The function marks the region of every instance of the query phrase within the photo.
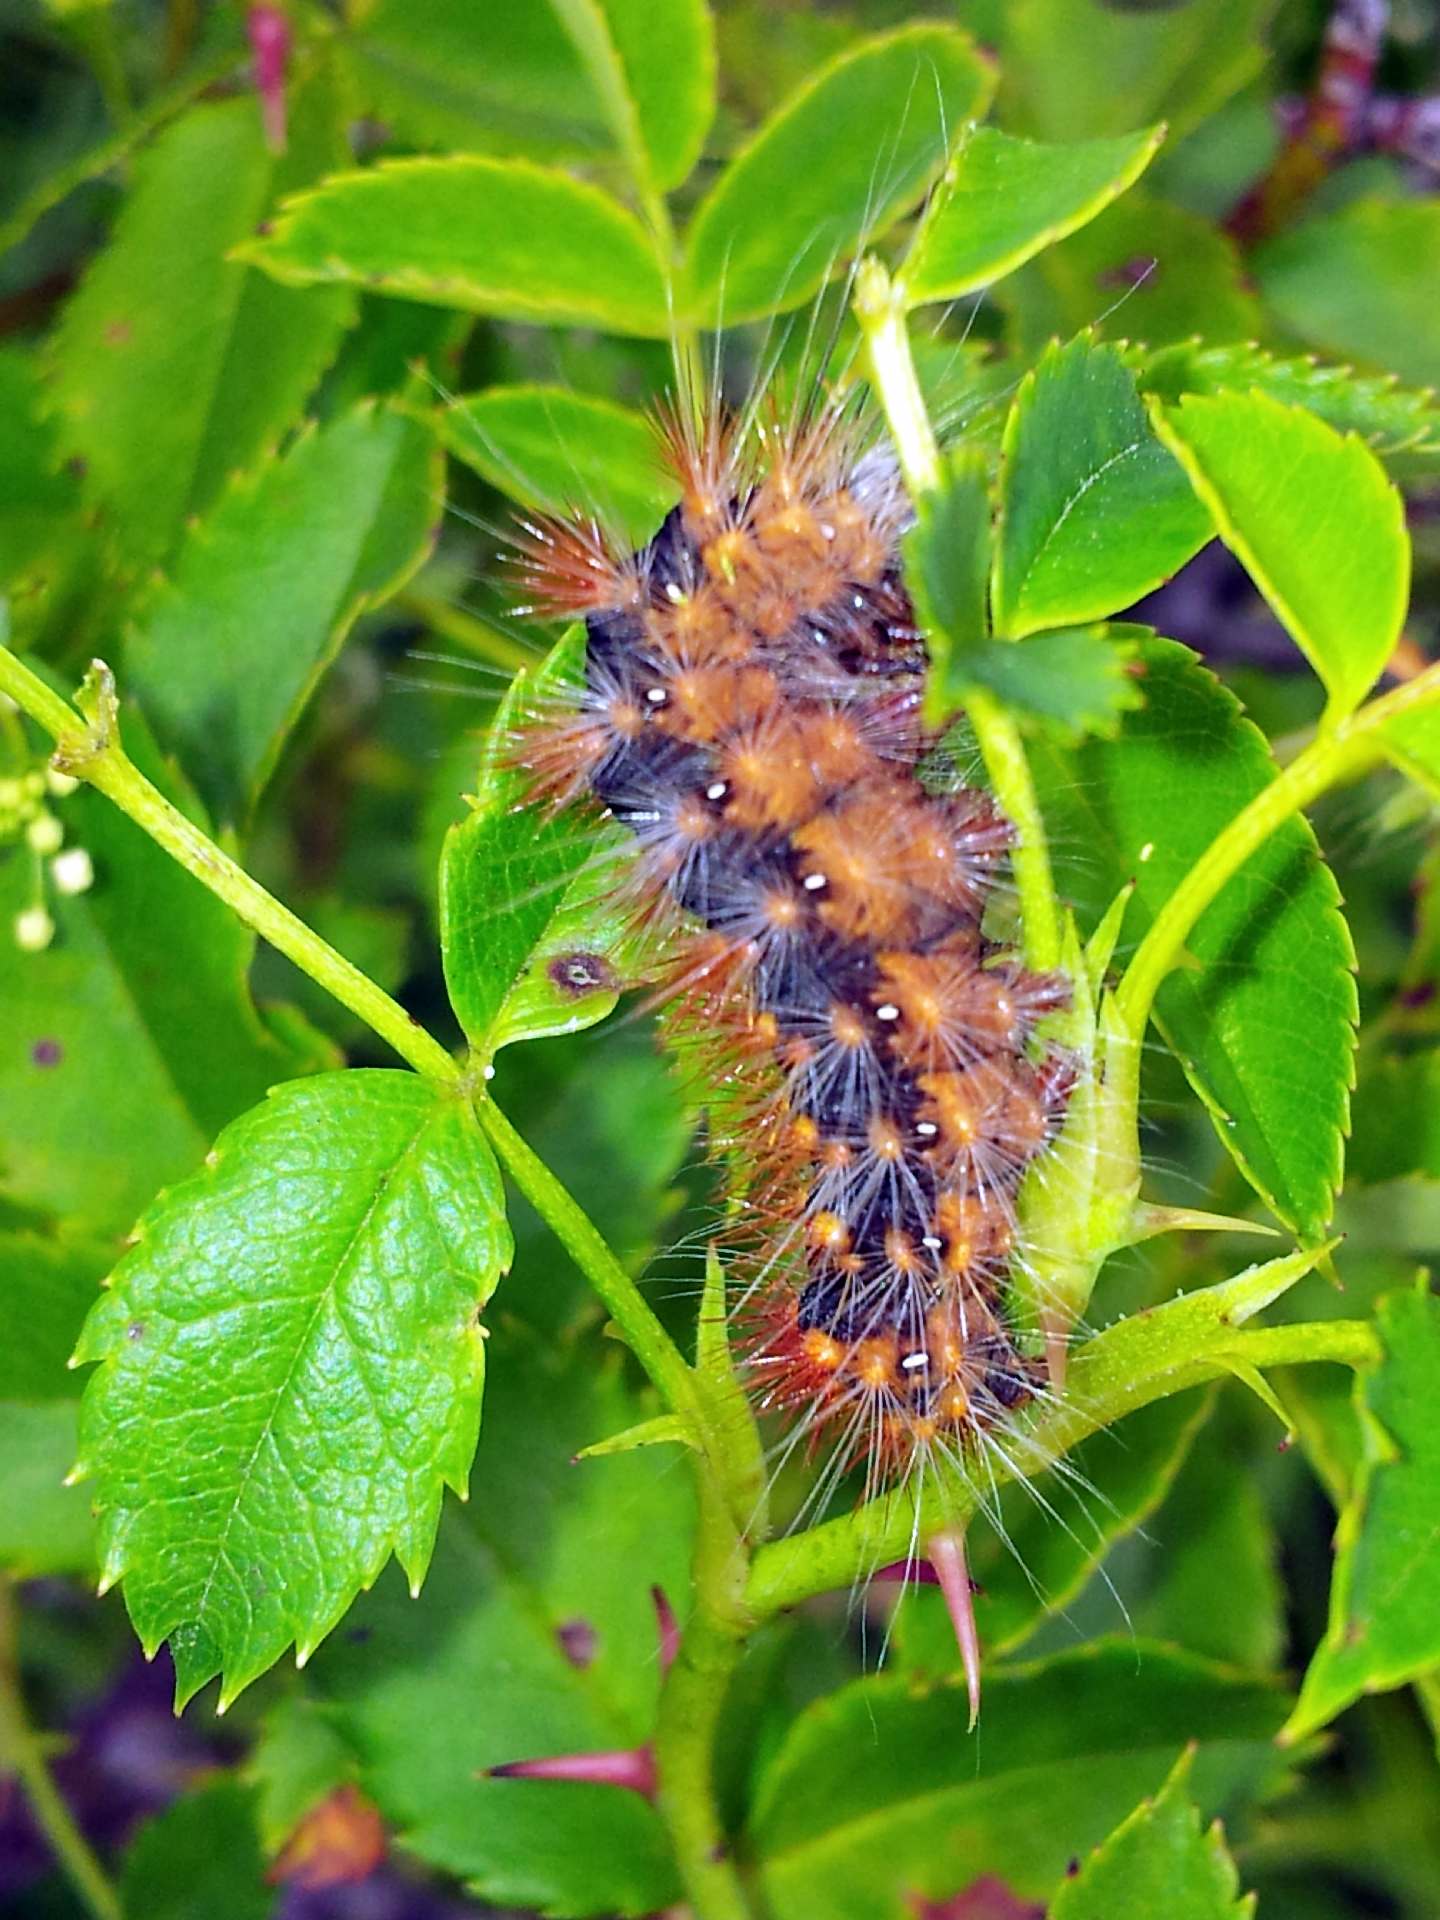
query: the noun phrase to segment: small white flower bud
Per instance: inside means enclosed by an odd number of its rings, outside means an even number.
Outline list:
[[[56,891],[63,895],[75,895],[85,892],[93,884],[94,872],[91,857],[83,847],[75,846],[58,853],[50,865],[50,875]]]
[[[57,797],[66,797],[75,792],[81,783],[77,778],[52,766],[46,768],[45,780],[50,793]]]
[[[55,933],[55,923],[43,905],[37,905],[26,909],[16,916],[13,926],[14,937],[17,945],[22,951],[36,953],[44,950],[50,945]]]
[[[46,811],[41,811],[30,820],[25,831],[26,841],[32,850],[43,857],[57,853],[63,844],[64,832],[62,824],[56,816]]]

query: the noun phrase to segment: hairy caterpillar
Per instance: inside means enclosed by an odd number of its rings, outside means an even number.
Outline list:
[[[711,1113],[711,1141],[729,1170],[742,1351],[759,1403],[783,1411],[841,1468],[863,1463],[869,1487],[909,1474],[934,1451],[957,1453],[1033,1394],[1042,1374],[1014,1340],[1005,1302],[1016,1249],[1015,1192],[1058,1126],[1075,1073],[1068,1055],[1035,1039],[1037,1024],[1069,999],[1063,977],[1031,973],[983,924],[1014,836],[987,792],[929,778],[935,743],[920,718],[925,651],[898,562],[909,506],[893,460],[860,410],[844,398],[815,400],[787,422],[692,420],[679,406],[661,420],[666,462],[680,500],[649,544],[632,554],[589,518],[527,522],[518,569],[538,607],[586,618],[585,683],[572,707],[548,714],[515,748],[539,800],[605,811],[633,836],[626,886],[635,919],[659,936],[668,1019]]]

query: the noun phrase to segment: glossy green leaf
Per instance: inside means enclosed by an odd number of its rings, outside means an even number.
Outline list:
[[[1433,317],[1440,306],[1440,205],[1433,197],[1358,200],[1333,215],[1307,221],[1276,236],[1256,252],[1254,270],[1259,289],[1276,317],[1303,342],[1322,350],[1351,357],[1420,385],[1440,385],[1440,342]]]
[[[983,1517],[973,1524],[966,1541],[970,1570],[979,1587],[974,1603],[981,1644],[988,1661],[1014,1650],[1077,1597],[1113,1547],[1150,1519],[1170,1491],[1197,1431],[1211,1410],[1210,1393],[1194,1392],[1158,1400],[1071,1451],[1064,1474],[1007,1486],[999,1497],[996,1526]],[[905,1667],[933,1676],[957,1671],[960,1663],[953,1627],[939,1589],[918,1586],[907,1593],[896,1627],[899,1656]]]
[[[1002,465],[999,534],[991,591],[996,632],[1015,638],[1041,629],[1090,621],[1123,608],[1173,574],[1210,537],[1209,515],[1191,494],[1185,476],[1151,431],[1136,385],[1117,350],[1082,337],[1063,347],[1051,346],[1017,393],[1006,428]]]
[[[141,1827],[126,1856],[120,1888],[125,1914],[146,1915],[148,1920],[190,1920],[203,1913],[207,1920],[265,1920],[274,1907],[275,1893],[265,1882],[252,1797],[232,1779],[222,1776],[186,1795]]]
[[[1162,1912],[1171,1920],[1247,1920],[1254,1912],[1254,1897],[1238,1898],[1239,1879],[1218,1824],[1202,1831],[1200,1813],[1189,1797],[1192,1756],[1188,1751],[1177,1763],[1157,1796],[1143,1802],[1061,1887],[1050,1911],[1050,1920],[1150,1920]]]
[[[287,154],[278,159],[267,147],[252,96],[192,109],[136,161],[136,181],[112,236],[64,313],[54,348],[54,388],[65,451],[85,462],[87,489],[110,516],[122,561],[130,571],[166,558],[189,515],[203,510],[219,495],[229,474],[254,462],[290,424],[336,350],[352,304],[343,290],[300,297],[236,262],[232,249],[252,235],[275,197],[308,182],[343,159],[343,104],[323,69],[295,95]]]
[[[634,547],[650,537],[674,500],[674,489],[660,468],[655,430],[645,415],[612,401],[549,386],[495,386],[454,400],[438,416],[442,439],[449,450],[521,505],[552,513],[579,512],[597,517],[604,526],[615,526]]]
[[[944,164],[947,151],[963,124],[983,111],[992,87],[990,69],[965,36],[942,26],[921,24],[856,44],[824,67],[781,107],[717,180],[695,215],[688,242],[690,305],[700,323],[729,325],[804,303],[873,236],[882,232],[920,198]]]
[[[299,438],[282,458],[265,460],[226,491],[208,517],[186,531],[170,578],[143,603],[127,642],[127,668],[149,716],[195,778],[211,810],[228,825],[245,819],[310,696],[360,613],[389,597],[416,569],[430,549],[443,508],[443,489],[433,440],[421,421],[363,402],[350,413]]]
[[[1440,1050],[1432,1049],[1363,1065],[1353,1105],[1352,1139],[1347,1161],[1350,1178],[1363,1182],[1376,1183],[1417,1175],[1440,1181]]]
[[[1019,642],[995,641],[978,648],[960,663],[972,682],[993,693],[1028,730],[1044,729],[1062,741],[1072,743],[1088,735],[1112,736],[1123,714],[1143,704],[1143,685],[1136,676],[1137,630],[1120,622],[1038,633]]]
[[[478,9],[471,0],[378,0],[348,26],[343,44],[359,102],[409,144],[447,151],[473,151],[558,164],[608,158],[614,146],[593,82],[548,0]]]
[[[1006,0],[999,14],[1006,106],[1012,124],[1051,140],[1071,140],[1120,132],[1165,119],[1175,139],[1211,114],[1261,68],[1265,57],[1260,31],[1269,12],[1265,0],[1178,0],[1178,4],[1117,6],[1102,0]]]
[[[1187,942],[1192,964],[1170,976],[1157,997],[1157,1020],[1242,1172],[1277,1216],[1307,1236],[1319,1235],[1328,1221],[1341,1171],[1356,1013],[1350,937],[1338,910],[1338,891],[1306,823],[1296,818],[1281,828],[1223,889]],[[1136,885],[1125,927],[1126,942],[1140,938],[1171,891],[1220,831],[1275,775],[1268,747],[1227,690],[1177,644],[1155,639],[1141,653],[1145,707],[1127,716],[1116,741],[1087,743],[1069,755],[1037,742],[1032,758],[1057,859],[1059,885],[1087,928],[1094,925],[1127,881]]]
[[[995,281],[1088,222],[1136,180],[1157,151],[1164,130],[1155,128],[1113,139],[1082,142],[1066,146],[1037,144],[990,128],[977,128],[968,135],[947,169],[901,272],[901,287],[908,307],[955,298]]]
[[[972,658],[984,649],[988,635],[988,580],[991,544],[991,512],[986,462],[975,450],[963,445],[947,454],[940,486],[916,501],[916,523],[903,540],[906,579],[925,631],[930,668],[926,689],[926,715],[932,725],[939,725],[962,704],[967,686],[973,683]]]
[[[231,912],[103,797],[86,788],[55,804],[69,846],[84,848],[94,865],[94,883],[86,893],[48,897],[58,932],[44,952],[25,953],[7,936],[0,942],[0,1198],[101,1231],[124,1231],[160,1186],[196,1168],[219,1129],[277,1082],[311,1066],[256,1013],[246,982],[255,940]],[[122,725],[127,748],[142,769],[187,812],[195,803],[155,755],[135,714]],[[31,863],[12,857],[0,862],[0,928],[7,931],[32,898]],[[301,1024],[294,1037],[310,1055],[316,1036]],[[157,964],[156,929],[164,929],[163,964]]]
[[[1011,316],[1020,349],[1037,355],[1053,335],[1065,338],[1089,326],[1103,326],[1109,336],[1160,345],[1201,335],[1212,341],[1253,339],[1263,328],[1263,311],[1248,285],[1243,261],[1233,240],[1213,223],[1138,188],[1102,212],[1095,220],[1054,246],[1001,285],[996,298]]]
[[[87,1489],[64,1484],[76,1456],[76,1408],[72,1401],[29,1402],[0,1398],[0,1569],[22,1579],[60,1573],[92,1574],[97,1561],[95,1524]]]
[[[1326,365],[1312,358],[1279,358],[1248,341],[1215,346],[1196,338],[1156,350],[1133,349],[1126,355],[1144,390],[1171,405],[1185,395],[1258,391],[1281,403],[1304,407],[1342,433],[1355,433],[1383,460],[1404,456],[1407,467],[1440,459],[1440,411],[1429,392],[1401,387],[1393,376],[1364,376],[1349,368]]]
[[[1381,1368],[1357,1379],[1356,1393],[1366,1444],[1352,1499],[1340,1517],[1327,1633],[1308,1670],[1286,1735],[1293,1740],[1324,1725],[1359,1696],[1396,1687],[1440,1664],[1440,1612],[1433,1603],[1440,1572],[1440,1434],[1434,1416],[1436,1382],[1440,1377],[1440,1306],[1423,1275],[1417,1287],[1382,1300],[1377,1318],[1385,1355]]]
[[[612,332],[668,339],[672,322],[662,270],[653,246],[635,216],[611,196],[560,171],[524,162],[464,156],[396,160],[336,177],[284,204],[267,234],[237,252],[293,287],[345,281],[402,297],[542,325],[597,326]]]
[[[1327,712],[1333,720],[1351,712],[1373,685],[1398,640],[1409,597],[1410,552],[1401,497],[1369,449],[1354,437],[1342,436],[1311,413],[1255,393],[1186,397],[1175,408],[1151,407],[1155,428],[1185,469],[1225,543],[1238,555],[1275,613],[1325,683],[1330,696]]]
[[[361,1782],[411,1853],[462,1879],[487,1901],[556,1915],[653,1913],[679,1897],[668,1842],[656,1811],[636,1795],[604,1787],[488,1779],[484,1769],[528,1756],[628,1746],[651,1735],[660,1677],[651,1586],[660,1586],[683,1616],[693,1522],[691,1478],[670,1447],[572,1463],[573,1455],[656,1409],[624,1385],[618,1354],[602,1356],[589,1337],[576,1344],[513,1329],[496,1332],[486,1419],[470,1505],[447,1513],[421,1608],[390,1575],[355,1610],[356,1635],[337,1635],[320,1653],[307,1677],[362,1760]]]
[[[572,627],[533,676],[518,675],[489,729],[471,814],[447,834],[441,861],[440,914],[443,959],[452,1004],[471,1045],[486,1058],[511,1041],[582,1029],[606,1017],[616,1003],[625,964],[627,916],[616,901],[616,855],[630,840],[619,828],[525,804],[526,777],[511,761],[518,730],[535,725],[555,703],[562,705],[583,665],[585,629]]]
[[[1126,1637],[987,1676],[981,1723],[969,1737],[962,1680],[919,1689],[908,1676],[882,1676],[853,1683],[801,1713],[759,1781],[749,1836],[775,1920],[811,1920],[816,1885],[824,1885],[834,1920],[911,1920],[918,1900],[945,1898],[989,1872],[1029,1899],[1046,1900],[1072,1860],[1100,1842],[1147,1791],[1156,1791],[1187,1741],[1199,1741],[1196,1795],[1209,1812],[1221,1810],[1275,1777],[1273,1737],[1285,1710],[1284,1693],[1188,1655]]]
[[[6,1334],[0,1345],[0,1399],[38,1401],[77,1396],[84,1381],[67,1366],[80,1327],[114,1254],[103,1242],[54,1240],[34,1231],[0,1230],[0,1318]]]
[[[660,7],[651,0],[549,0],[587,66],[595,91],[604,106],[621,151],[632,155],[643,187],[676,187],[687,177],[697,161],[714,112],[715,68],[714,29],[704,0],[668,0]]]
[[[444,1486],[464,1492],[479,1425],[484,1346],[475,1320],[511,1256],[498,1170],[469,1109],[408,1073],[375,1070],[325,1075],[284,1087],[225,1131],[201,1175],[169,1192],[149,1213],[84,1331],[77,1357],[100,1365],[83,1402],[79,1452],[101,1513],[105,1579],[124,1578],[128,1609],[147,1650],[169,1638],[182,1704],[219,1671],[228,1700],[294,1643],[306,1657],[394,1552],[417,1587],[430,1557]]]

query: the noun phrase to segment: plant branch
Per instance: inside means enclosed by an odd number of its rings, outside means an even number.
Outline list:
[[[123,1920],[121,1903],[104,1870],[74,1820],[48,1768],[38,1736],[28,1721],[21,1684],[18,1648],[18,1610],[9,1576],[0,1572],[0,1770],[12,1770],[24,1790],[30,1811],[56,1860],[93,1920]]]
[[[994,696],[982,687],[971,687],[965,694],[965,709],[998,802],[1018,832],[1012,862],[1020,905],[1026,961],[1039,970],[1056,968],[1061,958],[1061,928],[1043,819],[1018,726]],[[913,361],[903,299],[881,263],[872,257],[863,262],[856,276],[854,306],[864,341],[870,378],[884,413],[911,501],[939,490],[943,480],[942,460]]]
[[[1009,1436],[1006,1455],[987,1460],[985,1492],[1016,1477],[1032,1478],[1059,1460],[1085,1438],[1150,1403],[1206,1381],[1230,1376],[1237,1361],[1257,1368],[1324,1360],[1358,1368],[1376,1364],[1382,1356],[1376,1332],[1369,1322],[1341,1321],[1296,1324],[1239,1333],[1220,1316],[1213,1322],[1208,1338],[1186,1309],[1206,1296],[1185,1296],[1153,1314],[1125,1320],[1092,1341],[1074,1358],[1066,1397]],[[978,1489],[959,1472],[927,1484],[917,1501],[913,1489],[899,1486],[850,1514],[804,1533],[766,1545],[755,1556],[745,1599],[762,1619],[813,1595],[853,1585],[880,1566],[911,1554],[914,1542],[943,1527],[963,1526],[978,1506]],[[1167,1343],[1159,1365],[1136,1366],[1134,1348],[1168,1314],[1180,1321],[1181,1339]]]
[[[479,1096],[475,1102],[477,1117],[515,1183],[567,1252],[595,1291],[670,1409],[693,1421],[703,1443],[706,1426],[693,1373],[648,1303],[587,1215],[489,1097]]]
[[[1440,704],[1440,668],[1438,664],[1343,720],[1304,750],[1228,824],[1169,896],[1134,955],[1116,993],[1116,1004],[1124,1026],[1134,1036],[1141,1034],[1160,985],[1181,958],[1194,925],[1229,880],[1291,814],[1303,810],[1331,786],[1366,771],[1384,756],[1383,729],[1389,721]]]
[[[0,688],[55,739],[54,767],[94,786],[247,924],[368,1025],[416,1070],[442,1086],[459,1083],[461,1069],[443,1047],[386,993],[270,894],[164,797],[127,757],[120,742],[113,675],[102,663],[95,663],[79,696],[79,713],[9,651],[0,647]]]

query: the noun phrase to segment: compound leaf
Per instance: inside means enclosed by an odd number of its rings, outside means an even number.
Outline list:
[[[224,1131],[203,1172],[159,1200],[85,1326],[76,1358],[101,1363],[82,1404],[80,1459],[95,1483],[106,1581],[124,1577],[129,1611],[147,1651],[170,1639],[180,1704],[223,1671],[222,1705],[295,1643],[305,1658],[394,1551],[416,1587],[430,1559],[444,1485],[463,1492],[479,1426],[484,1346],[475,1320],[511,1256],[497,1166],[467,1106],[408,1073],[367,1069],[289,1083]]]

